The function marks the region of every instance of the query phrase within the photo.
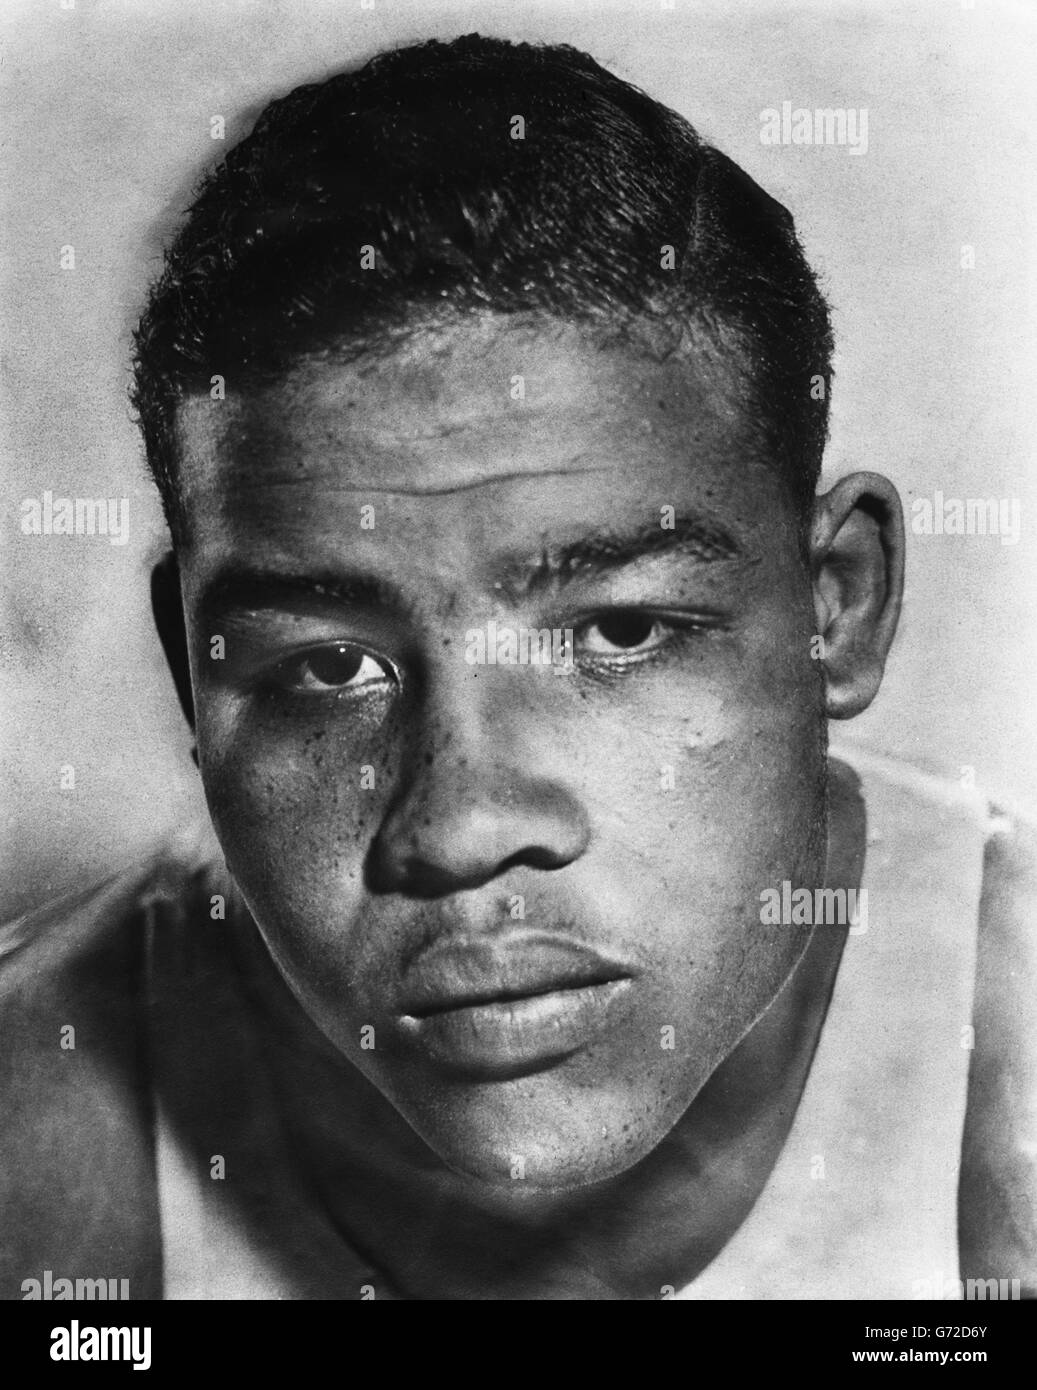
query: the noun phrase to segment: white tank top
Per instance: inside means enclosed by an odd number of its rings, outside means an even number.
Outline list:
[[[854,748],[833,746],[833,754],[859,772],[867,817],[867,849],[861,887],[867,890],[867,916],[846,942],[825,1021],[793,1124],[772,1173],[746,1219],[712,1263],[674,1297],[691,1300],[937,1298],[958,1278],[957,1193],[970,1053],[977,928],[984,847],[992,826],[983,796]],[[210,1176],[227,1134],[236,1132],[230,1115],[196,1137],[189,1152],[183,1126],[171,1124],[162,1099],[162,1068],[177,1065],[174,1036],[191,1027],[189,997],[168,998],[161,945],[153,955],[158,1180],[166,1299],[360,1298],[366,1281],[378,1285],[374,1271],[330,1244],[299,1181],[259,1064],[234,1063],[234,1083],[247,1134],[238,1153],[223,1154],[238,1199],[245,1181],[249,1199],[231,1201],[223,1180]]]

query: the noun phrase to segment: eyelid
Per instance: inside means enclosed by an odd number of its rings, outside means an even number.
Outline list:
[[[676,658],[688,643],[731,630],[731,621],[720,614],[682,611],[678,613],[653,607],[617,605],[584,618],[573,620],[575,665],[591,679],[620,679],[638,669]],[[579,635],[606,618],[629,612],[664,628],[664,632],[649,645],[606,652],[582,650]],[[650,641],[651,633],[644,641]]]
[[[275,664],[275,668],[299,662],[311,654],[343,648],[370,658],[383,668],[387,668],[392,679],[398,684],[402,684],[402,673],[396,661],[366,643],[350,639],[335,638],[325,641],[308,643],[285,656],[279,658]]]
[[[228,646],[254,650],[258,653],[275,648],[290,651],[321,647],[339,642],[381,654],[392,646],[399,645],[407,634],[397,622],[378,620],[362,614],[343,612],[295,612],[283,608],[255,609],[248,611],[240,610],[203,621],[203,630],[209,634],[225,633]]]
[[[383,668],[386,678],[401,688],[404,682],[403,671],[399,662],[368,642],[339,636],[330,636],[325,639],[294,643],[286,649],[278,647],[275,653],[271,648],[271,644],[253,640],[236,644],[237,652],[232,656],[232,646],[228,644],[228,673],[234,680],[276,687],[280,673],[304,660],[309,655],[339,648],[345,648],[371,658]],[[212,663],[218,667],[224,663]],[[327,687],[329,692],[336,687]]]
[[[312,648],[310,653],[304,653],[301,657],[291,658],[274,669],[285,673],[286,683],[296,694],[324,694],[334,691],[352,691],[359,692],[381,681],[392,679],[386,672],[385,663],[368,652],[357,649],[359,667],[346,681],[323,681],[313,670],[313,663],[309,658],[312,654]],[[377,672],[375,676],[356,684],[366,662],[370,662]],[[306,683],[307,666],[314,684],[310,685]],[[334,648],[341,649],[346,645],[338,642]],[[298,673],[295,680],[290,679],[294,673]]]
[[[608,605],[599,605],[568,619],[567,624],[575,629],[584,628],[597,622],[623,614],[635,615],[677,628],[707,627],[720,629],[729,626],[731,620],[729,614],[713,609],[676,609],[663,604],[619,601]]]

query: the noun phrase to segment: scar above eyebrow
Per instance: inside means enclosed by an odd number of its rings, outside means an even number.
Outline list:
[[[745,562],[748,558],[743,547],[720,521],[697,514],[675,517],[671,527],[654,522],[627,533],[603,530],[558,546],[544,545],[535,561],[512,561],[501,581],[502,586],[522,592],[563,585],[574,579],[612,572],[642,559],[671,554],[706,564],[718,562]]]

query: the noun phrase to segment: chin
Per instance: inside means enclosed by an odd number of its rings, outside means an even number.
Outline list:
[[[505,1165],[493,1160],[472,1162],[472,1155],[440,1154],[443,1161],[457,1174],[496,1196],[504,1196],[519,1202],[539,1197],[564,1196],[615,1178],[636,1164],[641,1154],[621,1154],[581,1153],[573,1155],[559,1156],[549,1161],[531,1164],[527,1161],[522,1169],[515,1168],[510,1159]]]
[[[604,1126],[600,1115],[586,1116],[578,1134],[569,1116],[563,1129],[553,1134],[543,1120],[535,1126],[473,1126],[466,1131],[460,1126],[450,1125],[445,1133],[438,1127],[411,1123],[425,1142],[450,1169],[486,1192],[520,1201],[536,1196],[565,1195],[619,1176],[647,1156],[664,1136],[637,1134],[633,1116],[628,1119],[625,1133],[621,1125]],[[618,1136],[618,1140],[602,1134],[603,1126]]]

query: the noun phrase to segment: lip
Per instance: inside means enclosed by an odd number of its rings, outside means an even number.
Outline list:
[[[561,1060],[584,1047],[614,1021],[637,973],[631,966],[569,939],[526,934],[442,946],[422,957],[407,974],[400,1023],[404,1037],[442,1068],[475,1077],[500,1077],[533,1071]]]

